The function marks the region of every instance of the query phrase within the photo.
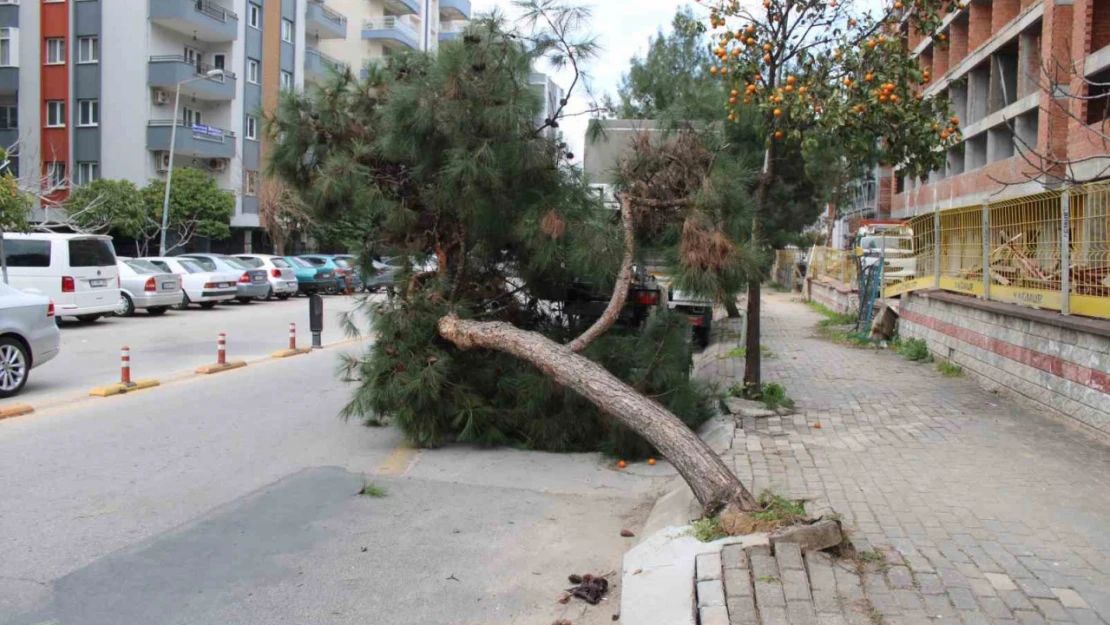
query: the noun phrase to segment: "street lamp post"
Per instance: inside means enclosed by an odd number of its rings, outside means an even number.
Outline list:
[[[171,121],[171,135],[169,159],[162,215],[159,255],[166,256],[166,243],[169,213],[170,191],[172,179],[176,138],[176,123],[179,106],[180,89],[182,85],[199,80],[221,77],[225,74],[223,69],[211,69],[204,75],[194,77],[176,84],[173,114]]]

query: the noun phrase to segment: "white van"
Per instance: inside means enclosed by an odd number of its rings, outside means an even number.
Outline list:
[[[119,273],[111,237],[100,235],[42,233],[7,234],[3,235],[4,255],[6,259],[10,286],[20,289],[35,289],[53,300],[57,317],[75,317],[82,322],[91,322],[116,309],[120,301]]]

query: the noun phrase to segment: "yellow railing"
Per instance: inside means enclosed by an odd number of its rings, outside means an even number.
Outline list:
[[[846,250],[837,250],[824,247],[814,247],[813,256],[807,270],[807,277],[819,279],[833,279],[850,286],[856,283],[856,264],[851,252]]]
[[[1110,319],[1110,184],[1095,183],[1062,191],[1052,191],[975,206],[960,207],[919,216],[911,220],[916,261],[914,275],[884,288],[884,296],[889,297],[924,288],[934,288],[963,293],[990,300]]]
[[[793,288],[795,282],[794,275],[797,264],[801,257],[802,251],[793,247],[786,249],[778,249],[774,250],[774,262],[772,269],[771,277],[773,281],[784,286]]]

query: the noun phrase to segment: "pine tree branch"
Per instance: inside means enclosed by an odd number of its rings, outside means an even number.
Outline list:
[[[620,270],[611,298],[604,312],[591,327],[567,345],[568,349],[573,352],[581,352],[594,340],[603,334],[614,324],[626,302],[632,279],[632,266],[635,248],[634,221],[630,198],[621,194],[620,199],[624,241],[624,254]]]

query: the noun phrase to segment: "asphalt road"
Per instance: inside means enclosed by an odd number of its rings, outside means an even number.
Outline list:
[[[89,389],[120,381],[120,348],[125,345],[131,347],[132,377],[157,379],[189,372],[201,365],[215,362],[217,334],[227,333],[228,357],[234,359],[257,359],[287,346],[289,322],[297,323],[299,345],[310,345],[308,298],[300,297],[285,301],[257,302],[248,305],[228,304],[206,311],[193,306],[187,311],[170,310],[161,317],[152,317],[140,310],[131,318],[105,317],[89,325],[66,320],[61,325],[61,351],[55,359],[33,370],[22,393],[0,404],[29,403],[37,408],[88,394]],[[352,296],[325,296],[325,326],[322,338],[325,345],[346,339],[337,315],[355,308],[356,298]]]
[[[159,623],[267,624],[548,624],[565,617],[577,625],[608,623],[619,605],[618,594],[598,607],[555,601],[571,573],[619,571],[621,554],[638,539],[620,538],[620,528],[638,529],[663,481],[665,466],[647,467],[647,475],[616,470],[608,459],[592,454],[564,455],[457,447],[419,452],[406,448],[393,428],[371,428],[335,417],[351,389],[333,376],[339,353],[349,345],[284,360],[271,360],[215,376],[189,378],[128,396],[84,400],[0,423],[0,625]],[[368,483],[385,489],[384,498],[357,494]]]

